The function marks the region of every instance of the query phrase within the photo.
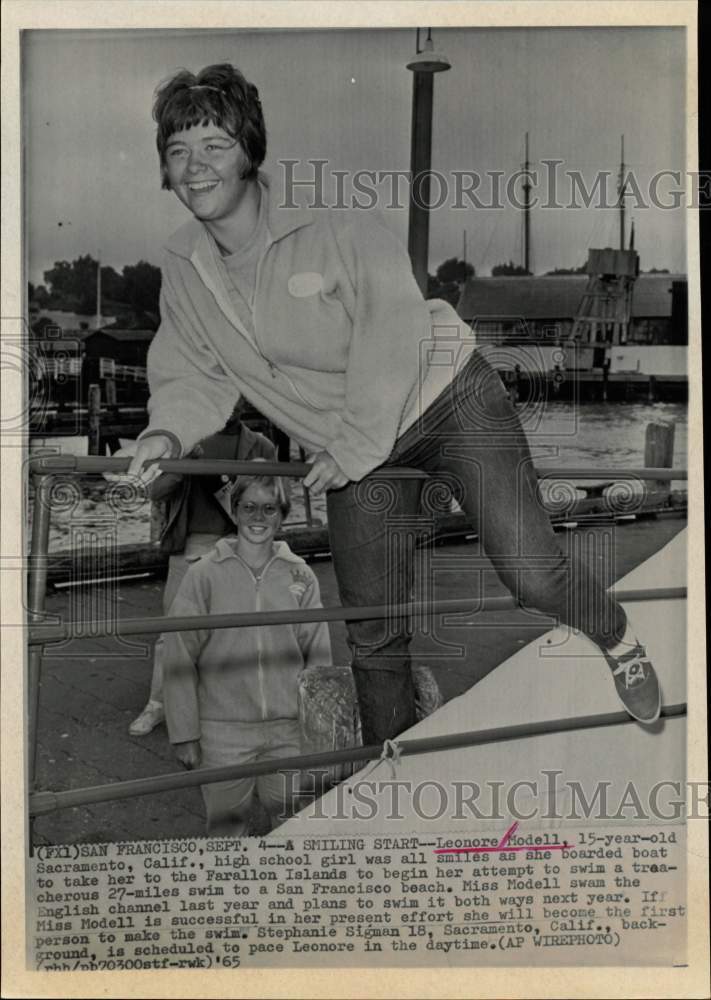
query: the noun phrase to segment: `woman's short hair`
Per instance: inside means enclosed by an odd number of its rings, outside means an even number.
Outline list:
[[[241,179],[254,178],[266,155],[266,130],[257,88],[246,80],[240,71],[227,62],[206,67],[196,74],[183,69],[161,84],[156,90],[153,108],[153,117],[157,124],[156,141],[161,165],[162,187],[169,188],[165,160],[166,145],[170,137],[176,133],[197,125],[212,123],[239,141],[248,161]]]
[[[231,505],[234,512],[248,488],[253,485],[261,486],[271,491],[280,508],[282,520],[286,519],[291,509],[291,504],[282,477],[265,475],[251,475],[249,476],[239,476],[232,491],[231,498]]]

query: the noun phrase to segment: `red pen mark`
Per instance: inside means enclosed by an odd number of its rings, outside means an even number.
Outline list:
[[[540,851],[544,852],[556,850],[565,850],[574,846],[565,841],[561,844],[552,844],[542,845],[526,844],[518,846],[508,846],[510,840],[518,827],[518,821],[514,821],[497,844],[493,846],[478,847],[436,848],[433,853],[438,854],[465,853],[487,853],[507,851],[515,852],[530,851]]]

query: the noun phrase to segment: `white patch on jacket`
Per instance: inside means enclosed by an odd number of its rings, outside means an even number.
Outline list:
[[[316,294],[322,290],[324,280],[323,275],[317,272],[301,272],[292,275],[289,279],[287,285],[289,293],[294,297],[299,298],[304,298]]]

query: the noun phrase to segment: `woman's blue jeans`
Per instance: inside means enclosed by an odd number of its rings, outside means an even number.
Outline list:
[[[609,648],[622,639],[626,625],[626,614],[580,557],[562,551],[538,495],[536,475],[525,434],[512,403],[496,371],[476,350],[449,386],[411,427],[399,438],[388,461],[362,481],[328,493],[328,516],[332,556],[343,606],[404,604],[412,599],[414,579],[414,537],[431,523],[433,506],[422,493],[435,498],[439,483],[445,482],[467,516],[487,556],[504,584],[522,604],[535,608],[588,635],[601,649]],[[364,743],[376,743],[395,736],[415,722],[414,688],[410,670],[409,637],[405,619],[348,622],[348,638],[362,721]],[[387,467],[397,465],[425,471],[436,481],[388,478]]]

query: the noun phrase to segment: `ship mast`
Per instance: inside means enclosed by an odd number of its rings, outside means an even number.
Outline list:
[[[624,169],[625,171],[624,154],[624,134],[621,137],[621,158],[618,185],[619,228],[619,250],[625,250],[625,205],[624,200],[625,196]]]
[[[96,301],[96,329],[99,330],[102,324],[101,305],[101,264],[100,262],[101,252],[100,249],[98,253],[97,268]]]
[[[524,227],[523,236],[523,266],[526,272],[530,274],[530,194],[531,186],[530,182],[529,143],[529,133],[525,132],[525,139],[524,183],[523,186],[524,197],[523,218]]]

